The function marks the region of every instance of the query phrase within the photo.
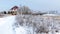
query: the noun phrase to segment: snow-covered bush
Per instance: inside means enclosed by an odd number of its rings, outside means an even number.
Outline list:
[[[36,34],[41,33],[39,34],[43,33],[47,33],[52,32],[50,33],[58,32],[58,31],[60,28],[59,21],[58,21],[55,19],[53,18],[55,17],[49,16],[50,17],[46,16],[34,15],[17,15],[16,18],[17,23],[21,26],[26,27],[27,27],[29,31],[31,32],[29,33]],[[32,31],[33,31],[32,33],[29,29],[30,28],[32,27]]]

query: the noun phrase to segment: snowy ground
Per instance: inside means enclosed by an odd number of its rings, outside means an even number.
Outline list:
[[[16,16],[7,16],[9,17],[0,18],[0,34],[13,34],[12,25],[14,23],[15,19],[14,17]]]
[[[33,32],[33,28],[32,27],[28,27],[20,26],[15,28],[15,30],[12,29],[14,28],[13,25],[16,21],[15,18],[15,16],[8,16],[6,17],[0,18],[0,34],[35,34]],[[60,34],[58,31],[57,33],[54,34]],[[35,19],[38,20],[40,19]],[[51,34],[53,33],[48,33]],[[38,16],[38,18],[39,18],[39,17]],[[34,19],[34,18],[33,17],[33,19]],[[43,34],[44,34],[44,33],[43,32]]]
[[[21,25],[18,29],[17,27],[14,31],[12,26],[15,22],[15,16],[6,16],[8,17],[0,18],[0,34],[28,34],[28,30],[27,32],[28,28],[26,27],[22,27]],[[30,28],[30,30],[31,30],[31,29]]]

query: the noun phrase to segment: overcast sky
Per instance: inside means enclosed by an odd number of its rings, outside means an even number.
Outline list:
[[[55,10],[60,11],[60,0],[0,0],[0,11],[7,10],[8,10],[12,7],[16,5],[24,5],[29,7],[33,10],[46,11]]]

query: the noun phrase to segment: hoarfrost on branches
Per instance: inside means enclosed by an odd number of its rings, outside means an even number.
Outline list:
[[[32,28],[32,31],[34,32],[32,32],[28,29],[31,34],[38,34],[41,33],[39,34],[45,33],[49,33],[47,34],[52,33],[54,34],[55,32],[59,32],[60,28],[59,21],[58,21],[52,17],[45,17],[38,15],[17,15],[16,17],[17,23],[21,26],[27,27],[28,28]]]

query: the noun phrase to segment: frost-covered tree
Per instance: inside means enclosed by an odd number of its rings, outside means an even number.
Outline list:
[[[21,6],[18,10],[18,13],[22,14],[20,13],[27,14],[31,13],[31,9],[29,7],[25,6]]]

